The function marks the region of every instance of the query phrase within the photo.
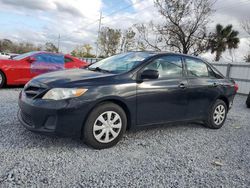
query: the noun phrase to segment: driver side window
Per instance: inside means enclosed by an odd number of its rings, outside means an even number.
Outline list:
[[[147,69],[156,70],[159,72],[159,78],[178,78],[183,76],[183,66],[181,58],[177,56],[163,56],[165,57],[161,57],[154,60],[153,62],[146,66],[144,70],[149,70]]]

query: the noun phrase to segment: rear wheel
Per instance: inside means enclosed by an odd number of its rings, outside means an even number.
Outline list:
[[[3,72],[1,70],[0,72],[0,88],[2,88],[5,84],[6,82],[6,78]]]
[[[210,111],[206,120],[205,121],[205,125],[210,128],[214,129],[218,129],[222,127],[226,119],[227,115],[227,106],[223,100],[218,99],[214,104],[210,110]]]
[[[113,103],[103,103],[95,108],[90,114],[84,126],[83,133],[83,138],[85,143],[90,146],[96,149],[102,149],[111,147],[117,144],[122,137],[126,129],[127,124],[127,120],[126,115],[123,109],[119,106]]]

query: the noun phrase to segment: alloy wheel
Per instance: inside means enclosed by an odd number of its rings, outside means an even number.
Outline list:
[[[93,133],[96,140],[101,143],[108,143],[114,140],[119,134],[121,130],[122,126],[122,122],[121,118],[119,114],[113,111],[107,111],[98,116],[94,124],[93,129]]]
[[[226,110],[224,106],[220,104],[221,105],[218,105],[215,109],[213,116],[214,123],[217,125],[219,125],[224,121],[226,114]]]

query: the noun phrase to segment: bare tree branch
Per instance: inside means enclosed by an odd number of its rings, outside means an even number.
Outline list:
[[[213,3],[209,0],[155,0],[155,4],[158,9],[160,14],[164,17],[164,24],[159,25],[158,30],[161,34],[168,35],[169,39],[167,45],[174,48],[178,51],[182,53],[198,54],[202,53],[206,49],[205,47],[207,43],[206,32],[206,26],[209,21],[209,17],[212,11],[212,7]]]
[[[242,27],[249,36],[250,34],[250,19],[248,20],[244,20],[241,24]]]

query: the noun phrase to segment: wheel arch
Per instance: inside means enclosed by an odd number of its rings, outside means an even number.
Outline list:
[[[225,102],[227,106],[227,110],[229,110],[229,102],[228,98],[222,95],[217,98],[218,99],[219,99]]]
[[[93,111],[95,107],[104,103],[113,103],[121,107],[124,111],[126,115],[127,119],[127,130],[130,129],[132,124],[131,113],[128,106],[122,99],[116,97],[114,98],[106,98],[98,100],[90,109],[83,122],[82,128],[81,131],[81,137],[82,137],[84,126],[84,125],[87,120],[87,119],[92,111]]]

